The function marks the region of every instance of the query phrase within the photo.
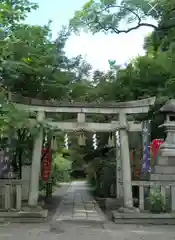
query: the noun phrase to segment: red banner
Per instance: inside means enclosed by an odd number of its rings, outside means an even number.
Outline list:
[[[156,160],[158,154],[161,144],[165,143],[164,142],[164,140],[162,139],[154,139],[151,144],[150,149],[151,147],[151,151],[153,155],[154,160]]]
[[[42,163],[42,179],[46,182],[47,182],[51,174],[52,168],[52,155],[51,150],[47,151],[47,149],[43,148],[42,151],[42,153],[44,156]]]

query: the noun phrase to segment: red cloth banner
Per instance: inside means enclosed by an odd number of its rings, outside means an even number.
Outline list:
[[[47,182],[51,174],[52,168],[52,153],[50,149],[48,152],[46,148],[43,148],[42,151],[42,153],[44,156],[42,163],[42,177],[43,181]]]
[[[153,155],[154,160],[156,160],[158,154],[161,144],[165,143],[164,142],[164,140],[162,139],[154,139],[151,144],[150,146],[151,150],[151,151]]]

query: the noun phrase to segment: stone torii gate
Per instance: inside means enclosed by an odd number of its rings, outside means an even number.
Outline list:
[[[44,101],[36,99],[31,99],[14,95],[11,95],[11,101],[14,102],[19,109],[33,112],[37,112],[37,119],[40,123],[44,121],[46,112],[63,113],[77,113],[77,122],[52,122],[54,121],[47,122],[49,126],[53,126],[61,130],[69,131],[78,130],[101,132],[109,131],[112,132],[119,130],[120,136],[121,148],[120,146],[121,159],[121,163],[123,186],[123,190],[124,206],[128,208],[133,208],[132,191],[131,179],[130,160],[129,148],[128,135],[128,131],[141,131],[141,123],[137,124],[133,122],[127,122],[127,114],[132,114],[147,113],[149,109],[155,102],[155,98],[149,98],[135,101],[112,103],[99,103],[101,104],[93,103],[62,103],[54,101]],[[43,129],[41,129],[35,140],[33,150],[31,173],[30,184],[29,197],[28,204],[33,207],[37,206],[38,194],[38,190],[40,170],[40,166],[41,152],[43,140]],[[86,114],[93,114],[91,113],[100,114],[110,114],[118,116],[118,121],[109,123],[102,123],[86,122],[85,119]],[[115,173],[119,176],[119,171]],[[119,163],[116,164],[118,167]]]

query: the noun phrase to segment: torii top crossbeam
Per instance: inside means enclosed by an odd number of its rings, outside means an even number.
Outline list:
[[[35,99],[24,97],[14,94],[10,94],[10,100],[15,103],[16,103],[17,107],[31,111],[55,112],[65,113],[91,113],[112,114],[117,114],[121,112],[128,114],[145,113],[149,112],[148,111],[150,106],[154,105],[155,99],[155,97],[149,98],[144,99],[140,100],[124,102],[105,102],[101,103],[95,102],[89,103],[67,102],[59,102],[55,100],[43,100]]]

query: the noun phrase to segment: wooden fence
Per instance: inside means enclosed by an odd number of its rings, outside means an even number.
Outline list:
[[[174,210],[174,207],[172,207],[172,203],[174,206],[175,202],[175,182],[166,182],[148,181],[132,181],[132,186],[137,186],[139,189],[139,208],[141,211],[146,210],[147,210],[148,200],[150,189],[153,188],[160,189],[161,194],[162,196],[165,200],[166,205],[169,210]]]
[[[0,211],[9,211],[11,210],[16,211],[20,211],[22,206],[22,182],[21,180],[13,179],[1,179],[0,182]]]

